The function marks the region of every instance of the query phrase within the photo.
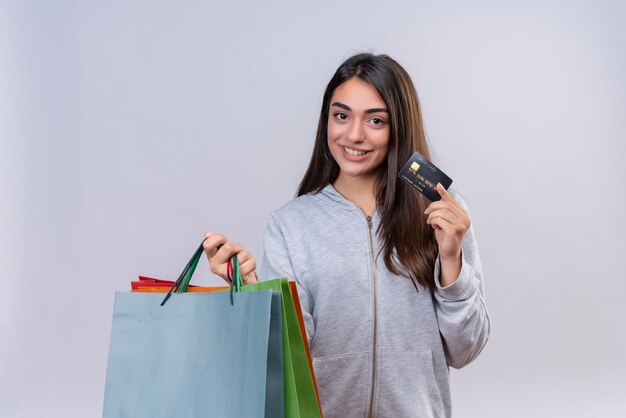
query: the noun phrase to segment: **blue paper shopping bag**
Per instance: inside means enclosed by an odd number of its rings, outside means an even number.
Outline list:
[[[231,294],[227,292],[205,293],[176,293],[162,306],[163,294],[116,292],[115,300],[106,381],[103,417],[157,418],[216,417],[222,418],[261,417],[284,417],[281,293],[268,290]]]

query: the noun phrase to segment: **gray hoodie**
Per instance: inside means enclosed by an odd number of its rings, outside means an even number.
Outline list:
[[[289,276],[297,281],[324,417],[357,418],[451,417],[451,403],[448,365],[458,369],[471,362],[480,353],[489,336],[490,324],[484,301],[482,269],[472,227],[466,233],[462,246],[462,269],[456,282],[442,289],[439,282],[440,263],[437,257],[434,271],[437,288],[432,292],[418,285],[419,293],[408,278],[395,275],[388,271],[381,256],[376,258],[380,244],[376,232],[381,218],[376,210],[368,220],[359,208],[328,185],[319,193],[298,197],[272,213],[264,235],[264,256],[260,271],[261,280]],[[450,190],[453,197],[466,208],[465,203],[459,195]]]

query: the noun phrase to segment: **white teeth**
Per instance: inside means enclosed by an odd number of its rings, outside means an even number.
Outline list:
[[[361,156],[365,154],[365,152],[363,151],[353,150],[346,147],[344,147],[344,149],[348,155],[355,156]]]

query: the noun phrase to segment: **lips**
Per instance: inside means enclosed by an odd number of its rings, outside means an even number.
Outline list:
[[[362,150],[341,146],[343,156],[348,160],[351,161],[360,161],[366,158],[367,154],[368,154],[372,151],[366,150]]]
[[[366,154],[368,151],[354,149],[346,147],[343,147],[344,150],[348,155],[353,156],[360,156]]]

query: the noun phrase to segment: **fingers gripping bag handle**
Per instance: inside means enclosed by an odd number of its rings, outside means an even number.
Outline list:
[[[172,286],[161,303],[161,307],[166,303],[173,293],[186,293],[191,279],[191,278],[204,251],[203,244],[206,239],[206,237],[201,243],[174,284]],[[233,294],[240,291],[242,286],[242,278],[240,272],[238,260],[236,254],[229,259],[227,266],[227,273],[230,285],[230,297],[231,305],[235,304]]]

